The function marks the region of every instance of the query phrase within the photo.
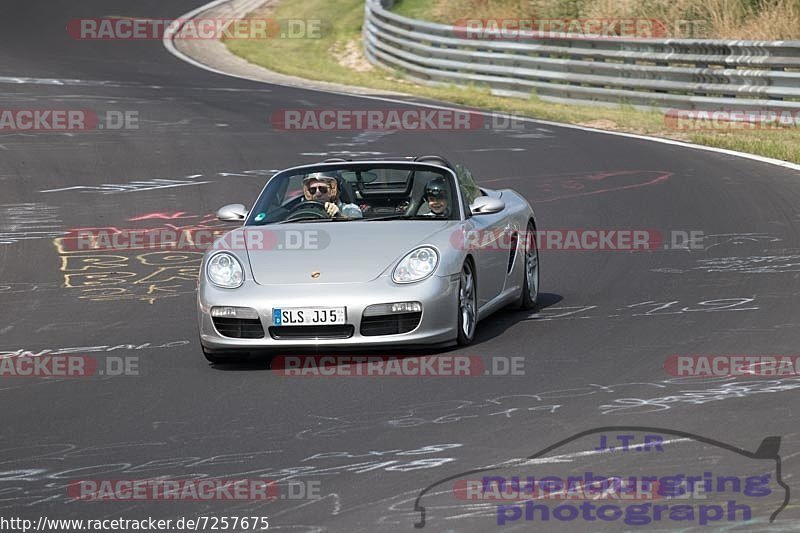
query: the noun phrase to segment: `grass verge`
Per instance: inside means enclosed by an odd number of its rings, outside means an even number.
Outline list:
[[[427,98],[489,110],[602,129],[642,134],[687,141],[704,145],[741,151],[793,162],[800,163],[800,129],[713,131],[677,131],[668,127],[661,112],[638,111],[631,108],[606,108],[590,106],[554,104],[540,100],[534,95],[527,99],[492,96],[486,88],[449,86],[435,87],[421,86],[404,79],[401,73],[373,67],[364,59],[361,46],[361,31],[364,15],[364,0],[282,0],[276,7],[252,13],[252,17],[270,17],[280,19],[323,20],[319,38],[279,38],[267,40],[242,40],[230,39],[225,42],[230,51],[252,63],[280,73],[311,79],[401,92]],[[422,2],[408,3],[404,12],[421,13],[425,6]]]
[[[394,11],[401,15],[448,24],[463,18],[476,19],[508,18],[544,21],[548,19],[619,19],[642,18],[659,20],[664,24],[659,29],[666,37],[753,40],[795,40],[800,38],[800,2],[795,0],[543,0],[395,0]]]

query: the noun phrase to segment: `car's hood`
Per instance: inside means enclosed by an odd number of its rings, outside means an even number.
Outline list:
[[[435,234],[458,225],[459,221],[392,221],[380,222],[354,221],[353,222],[305,223],[270,225],[267,231],[264,246],[253,245],[253,239],[245,239],[250,263],[255,280],[259,285],[286,284],[308,284],[366,282],[376,278],[416,246],[426,243]],[[266,227],[258,228],[246,228],[245,231],[265,231]],[[320,272],[316,279],[311,275],[316,272]]]

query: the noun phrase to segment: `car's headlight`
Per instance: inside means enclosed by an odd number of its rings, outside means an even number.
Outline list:
[[[208,262],[206,270],[208,279],[215,285],[222,288],[236,288],[242,285],[244,279],[243,270],[241,264],[235,256],[229,253],[222,252],[214,255]]]
[[[435,270],[439,261],[439,254],[434,248],[426,246],[415,249],[406,255],[398,264],[393,271],[392,278],[395,283],[407,283],[416,282],[424,279],[431,275]]]

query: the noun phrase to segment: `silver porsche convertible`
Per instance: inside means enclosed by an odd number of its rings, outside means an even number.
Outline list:
[[[242,226],[220,237],[203,257],[198,290],[198,317],[201,344],[206,358],[214,363],[230,361],[250,351],[273,351],[284,348],[383,347],[428,346],[472,343],[478,322],[503,306],[514,305],[527,310],[536,306],[539,288],[539,260],[535,237],[536,221],[531,205],[512,189],[492,190],[479,187],[469,170],[435,155],[412,158],[350,161],[340,159],[282,170],[269,180],[250,211],[243,204],[226,205],[216,213],[221,220],[244,222]]]

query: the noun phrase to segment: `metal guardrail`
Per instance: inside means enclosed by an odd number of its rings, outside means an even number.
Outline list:
[[[522,32],[513,40],[463,38],[464,31],[452,26],[402,17],[385,9],[379,0],[366,0],[364,34],[365,54],[372,63],[401,71],[409,78],[424,84],[487,85],[495,95],[528,97],[532,94],[549,101],[613,106],[624,104],[642,108],[718,110],[800,110],[800,41],[755,41],[686,39],[551,37],[543,38]]]

